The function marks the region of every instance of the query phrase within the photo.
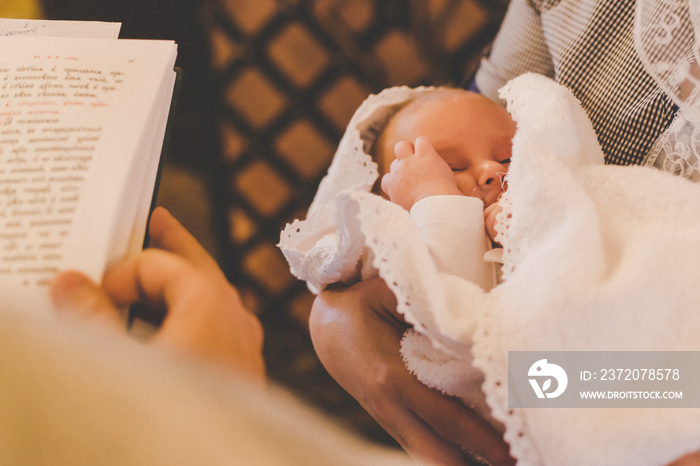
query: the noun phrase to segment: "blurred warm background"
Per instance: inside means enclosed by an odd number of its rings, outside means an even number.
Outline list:
[[[461,84],[470,76],[499,25],[508,0],[43,0],[0,0],[0,17],[117,21],[123,23],[121,37],[173,39],[179,43],[178,66],[184,69],[184,81],[171,131],[158,201],[170,209],[215,256],[231,281],[239,287],[247,305],[258,314],[266,329],[266,359],[271,377],[374,440],[391,444],[391,440],[354,401],[335,384],[315,357],[307,329],[307,319],[313,297],[291,274],[275,245],[286,222],[303,216],[351,115],[366,96],[392,85]]]

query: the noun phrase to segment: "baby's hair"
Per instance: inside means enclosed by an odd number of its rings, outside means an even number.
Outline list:
[[[390,111],[385,114],[383,118],[372,121],[368,127],[362,132],[360,136],[363,142],[363,148],[365,153],[369,154],[376,163],[379,163],[375,149],[376,143],[380,138],[384,130],[391,119],[404,108],[405,108],[415,101],[412,99],[393,106]]]
[[[435,88],[429,92],[423,92],[415,94],[412,98],[394,106],[382,119],[374,121],[369,126],[361,135],[364,145],[364,151],[371,156],[373,161],[378,164],[380,174],[383,174],[385,171],[377,151],[377,143],[380,139],[384,130],[392,118],[406,109],[417,104],[439,100],[452,93],[457,92],[464,92],[464,89],[454,87],[442,86]]]

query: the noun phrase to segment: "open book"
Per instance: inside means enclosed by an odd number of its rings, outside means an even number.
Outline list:
[[[0,307],[24,310],[46,309],[49,305],[48,285],[57,272],[66,269],[79,269],[98,281],[110,263],[141,250],[154,188],[175,79],[174,65],[177,49],[172,41],[116,40],[119,24],[12,20],[1,19],[0,24],[0,197]]]

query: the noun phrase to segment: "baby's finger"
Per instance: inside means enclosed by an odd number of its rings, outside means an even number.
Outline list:
[[[442,159],[436,151],[433,146],[431,142],[427,136],[417,136],[414,146],[415,153],[419,156],[438,157],[441,161]]]
[[[394,153],[397,160],[404,159],[409,157],[414,154],[414,147],[412,143],[408,141],[399,141],[394,147]]]
[[[391,172],[384,175],[381,180],[381,188],[384,193],[388,195],[390,195],[390,190],[392,189],[393,183],[393,177]]]
[[[484,211],[484,222],[486,230],[490,238],[495,241],[496,232],[495,228],[497,221],[496,216],[502,211],[502,207],[498,203],[494,203],[487,207]]]
[[[397,173],[401,164],[401,160],[397,159],[394,159],[391,164],[390,166],[390,170],[389,171],[393,173]]]

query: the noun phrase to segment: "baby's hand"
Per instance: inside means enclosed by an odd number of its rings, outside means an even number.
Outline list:
[[[484,223],[488,234],[491,240],[495,242],[495,238],[497,233],[495,229],[496,222],[496,216],[503,210],[498,202],[495,202],[484,209]]]
[[[454,174],[447,164],[434,149],[427,137],[418,137],[415,142],[415,146],[407,141],[402,141],[396,144],[394,150],[396,158],[390,166],[390,172],[384,175],[381,184],[382,190],[389,195],[391,201],[409,210],[418,201],[426,197],[438,195],[462,195],[458,188]]]

